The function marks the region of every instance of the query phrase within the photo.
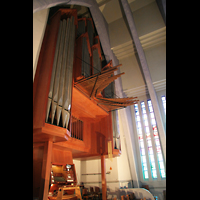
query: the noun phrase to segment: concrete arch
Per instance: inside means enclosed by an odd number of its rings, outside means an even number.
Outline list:
[[[48,8],[61,4],[72,4],[84,6],[89,7],[93,6],[97,6],[98,8],[98,5],[96,1],[92,0],[33,0],[33,13],[34,13],[40,10]]]

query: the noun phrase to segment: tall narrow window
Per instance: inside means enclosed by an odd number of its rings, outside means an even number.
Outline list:
[[[157,131],[157,126],[155,118],[153,109],[152,105],[151,100],[146,101],[148,102],[148,106],[150,114],[151,122],[151,123],[153,130],[154,137],[156,148],[158,161],[160,174],[161,176],[161,178],[166,178],[166,176],[165,171],[163,158],[162,153],[159,137],[158,130]]]
[[[166,116],[166,98],[167,97],[163,96],[161,97],[164,110]]]
[[[157,174],[156,169],[154,156],[153,152],[153,148],[152,145],[150,132],[149,127],[147,115],[144,101],[142,101],[141,104],[142,114],[143,118],[144,126],[146,137],[147,144],[149,157],[151,169],[152,178],[157,178]]]
[[[134,104],[135,112],[136,125],[138,138],[139,142],[139,146],[141,159],[142,167],[143,177],[144,179],[148,179],[149,178],[148,174],[147,163],[145,152],[143,137],[141,122],[140,117],[138,106],[138,104]]]

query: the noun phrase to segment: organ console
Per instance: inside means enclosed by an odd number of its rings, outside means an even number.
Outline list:
[[[55,199],[59,199],[59,197],[62,197],[62,199],[76,199],[77,195],[78,196],[80,200],[82,198],[81,195],[79,186],[77,186],[77,180],[76,175],[75,168],[74,164],[70,164],[60,165],[52,164],[51,175],[51,185],[49,190],[49,194],[48,198],[52,200]]]

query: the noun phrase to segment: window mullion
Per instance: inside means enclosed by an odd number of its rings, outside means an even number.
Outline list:
[[[157,154],[156,148],[155,141],[153,133],[153,129],[152,128],[150,115],[147,103],[145,100],[145,104],[147,115],[147,117],[149,125],[151,139],[153,151],[155,161],[156,167],[157,176],[157,180],[161,180],[161,177],[160,176],[158,163]]]

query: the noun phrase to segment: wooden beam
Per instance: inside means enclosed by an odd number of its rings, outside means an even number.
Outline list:
[[[40,185],[40,189],[39,198],[41,200],[47,200],[48,196],[49,186],[49,180],[50,176],[51,162],[52,152],[53,142],[51,141],[47,141],[46,143],[45,141],[43,157],[42,170]]]
[[[102,184],[102,200],[107,200],[107,193],[106,178],[106,168],[105,159],[105,155],[101,155],[101,170]]]

